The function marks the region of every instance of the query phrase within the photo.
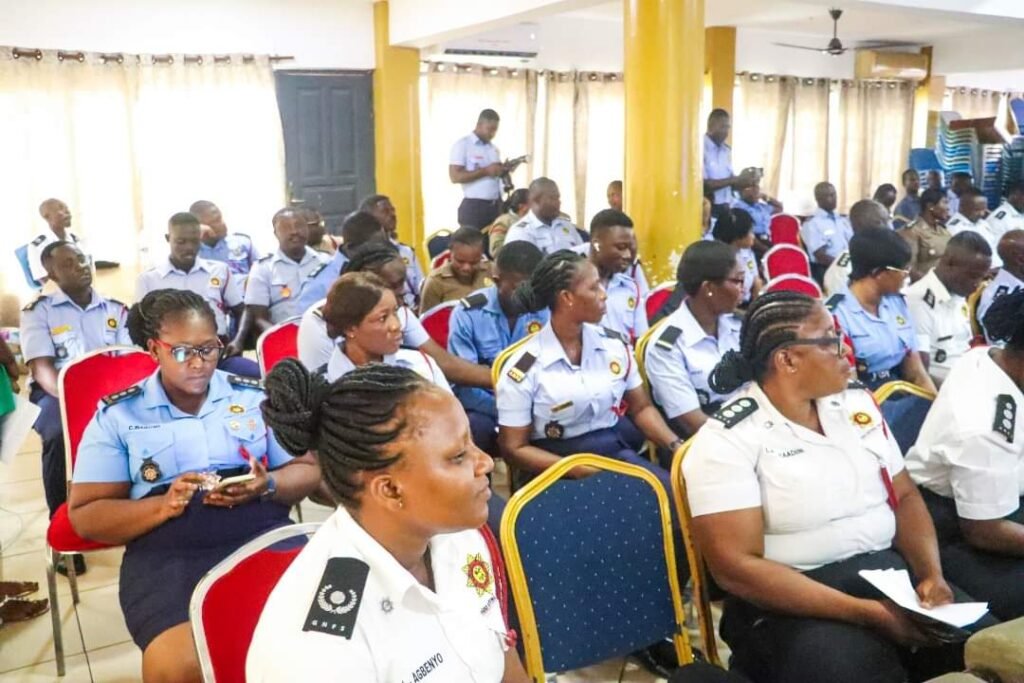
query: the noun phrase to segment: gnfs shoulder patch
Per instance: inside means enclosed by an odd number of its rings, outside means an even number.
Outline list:
[[[733,401],[723,407],[712,415],[711,417],[723,423],[728,430],[758,410],[758,405],[755,399],[745,397]]]
[[[355,558],[339,558],[335,557],[328,560],[324,571],[303,625],[302,631],[314,631],[351,640],[369,572],[369,564]]]
[[[480,308],[485,305],[487,301],[486,293],[478,291],[471,294],[461,300],[461,305],[466,309],[475,309]]]
[[[108,407],[116,404],[127,399],[142,393],[142,385],[135,385],[126,389],[107,395],[102,398],[102,402]]]
[[[505,374],[516,383],[522,382],[528,372],[537,359],[533,354],[526,352],[520,358],[518,362]]]
[[[825,303],[826,308],[831,312],[834,312],[837,306],[845,299],[845,295],[841,293],[836,293],[831,296]]]
[[[655,345],[671,351],[682,332],[681,328],[669,325],[661,332]]]
[[[262,390],[264,388],[261,380],[254,378],[235,375],[229,375],[227,379],[232,386],[239,387]]]
[[[993,425],[993,431],[1003,436],[1008,443],[1013,443],[1015,432],[1016,403],[1013,397],[1007,394],[1001,394],[996,397],[996,407]]]

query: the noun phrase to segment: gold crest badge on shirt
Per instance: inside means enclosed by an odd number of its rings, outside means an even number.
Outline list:
[[[539,321],[534,320],[529,323],[527,327],[527,331],[529,334],[533,334],[539,331],[542,327]]]
[[[480,553],[467,555],[467,562],[462,568],[467,577],[467,586],[475,589],[478,596],[482,596],[488,593],[493,593],[493,577],[489,564],[485,561]]]
[[[210,278],[210,285],[215,287],[220,286],[221,282],[221,280],[217,277],[215,276]]]
[[[634,296],[630,296],[627,301],[627,305],[628,309],[632,310],[635,308],[636,304],[636,299]]]
[[[614,376],[618,376],[622,372],[622,368],[621,364],[617,361],[614,360],[610,362],[609,368],[611,372]]]
[[[117,320],[113,317],[109,317],[106,322],[107,326],[111,329],[115,329],[117,326]]]
[[[870,426],[873,422],[872,418],[868,413],[864,412],[857,412],[852,415],[852,420],[855,425],[863,427]]]

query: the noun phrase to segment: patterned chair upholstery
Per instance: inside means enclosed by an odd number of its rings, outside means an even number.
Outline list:
[[[888,425],[900,448],[901,453],[905,456],[916,441],[922,426],[935,398],[934,394],[905,381],[893,381],[883,385],[873,394]]]

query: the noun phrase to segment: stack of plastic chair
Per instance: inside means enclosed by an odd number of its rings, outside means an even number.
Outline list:
[[[934,149],[926,148],[915,148],[910,150],[908,168],[912,169],[918,173],[920,184],[922,188],[927,187],[927,176],[930,171],[938,171],[942,176],[943,172],[942,167],[937,157]],[[945,182],[944,176],[941,182]]]
[[[958,113],[949,111],[940,112],[938,134],[936,140],[936,155],[947,177],[951,174],[957,172],[967,173],[975,178],[979,177],[975,173],[975,152],[978,142],[976,130],[972,125],[966,124]]]

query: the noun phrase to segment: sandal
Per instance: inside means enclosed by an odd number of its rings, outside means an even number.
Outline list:
[[[46,613],[49,610],[48,599],[34,600],[27,600],[19,598],[6,599],[0,606],[0,625],[4,625],[8,623],[27,621]]]
[[[0,600],[7,598],[19,598],[37,592],[39,587],[37,582],[0,581]]]

